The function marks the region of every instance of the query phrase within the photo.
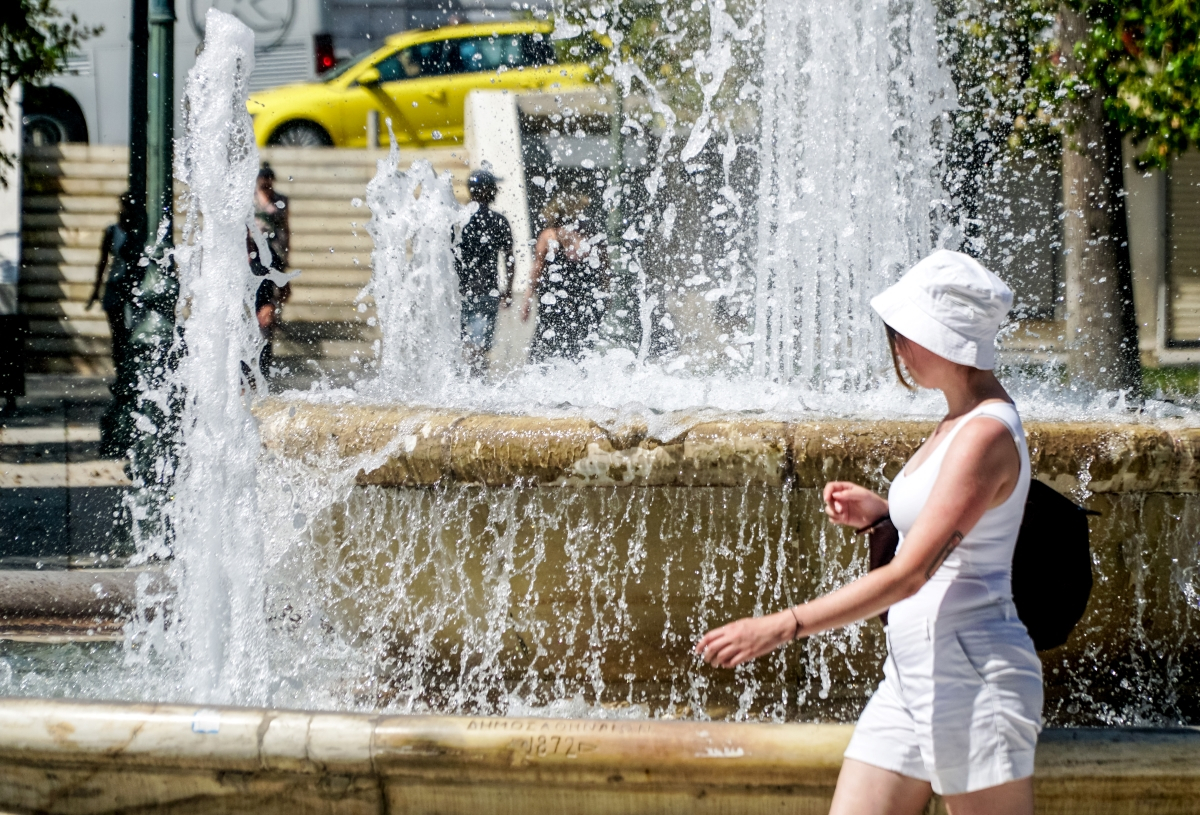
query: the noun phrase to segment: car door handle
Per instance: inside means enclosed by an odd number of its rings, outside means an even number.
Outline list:
[[[442,104],[446,104],[447,95],[445,90],[438,90],[425,93],[426,97],[435,102]]]

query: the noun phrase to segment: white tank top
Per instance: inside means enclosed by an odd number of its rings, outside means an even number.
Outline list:
[[[1014,405],[1003,402],[989,402],[978,406],[964,415],[928,458],[912,472],[901,471],[891,485],[888,496],[891,519],[900,534],[899,550],[930,495],[946,454],[959,430],[977,416],[986,416],[1005,424],[1015,441],[1020,457],[1020,474],[1013,492],[1002,504],[986,511],[926,584],[914,595],[893,605],[889,612],[889,624],[896,624],[966,612],[1011,599],[1012,558],[1023,515],[1030,482],[1030,461],[1022,424]]]

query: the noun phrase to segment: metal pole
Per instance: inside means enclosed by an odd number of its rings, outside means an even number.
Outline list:
[[[173,0],[150,0],[148,20],[149,26],[149,58],[148,63],[146,184],[147,242],[155,245],[154,260],[161,257],[161,250],[172,246],[172,206],[173,190],[172,181],[173,135],[174,45],[173,27],[175,19]],[[155,239],[156,232],[160,230],[166,219],[166,233],[160,241]]]
[[[147,113],[148,0],[131,0],[131,45],[129,119],[129,160],[128,189],[136,212],[145,212],[146,180]],[[145,242],[145,223],[141,222],[135,234],[129,234],[127,246],[136,247],[138,256]]]
[[[120,252],[122,260],[128,268],[136,270],[145,248],[146,173],[147,49],[147,0],[131,0],[128,194],[133,215],[129,220],[126,238]],[[111,340],[114,379],[110,388],[113,400],[100,419],[101,454],[107,457],[124,458],[133,444],[134,430],[132,414],[136,405],[137,368],[125,335],[118,326]]]
[[[145,176],[146,248],[144,273],[136,294],[135,322],[130,340],[130,351],[137,380],[137,410],[140,428],[134,438],[131,474],[145,512],[140,514],[140,539],[169,537],[160,511],[168,499],[172,488],[175,453],[174,448],[180,401],[177,394],[163,392],[168,373],[175,365],[175,314],[178,286],[173,260],[168,250],[173,246],[173,202],[174,24],[174,0],[148,0],[148,43]]]

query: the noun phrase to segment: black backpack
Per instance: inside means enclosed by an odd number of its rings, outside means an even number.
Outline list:
[[[1013,558],[1012,587],[1014,604],[1038,651],[1059,647],[1064,643],[1085,612],[1093,583],[1088,521],[1088,515],[1100,514],[1081,507],[1040,481],[1032,480]],[[889,518],[885,517],[863,531],[869,535],[870,555],[869,566],[872,570],[890,562],[895,554],[899,537]],[[885,611],[880,617],[886,625],[888,615]]]

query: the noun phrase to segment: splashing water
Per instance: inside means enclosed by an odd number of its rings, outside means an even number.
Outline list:
[[[177,158],[176,176],[187,185],[185,243],[176,253],[186,319],[180,341],[187,346],[170,384],[183,395],[180,440],[182,452],[176,476],[175,498],[165,510],[172,532],[170,576],[178,596],[169,614],[158,613],[157,637],[144,630],[133,635],[146,649],[177,649],[189,667],[182,679],[184,697],[202,702],[262,702],[259,690],[266,685],[265,624],[263,617],[262,528],[257,496],[257,463],[261,440],[249,405],[255,389],[266,389],[257,368],[262,345],[253,306],[260,279],[251,274],[246,248],[247,230],[254,230],[253,197],[259,164],[251,120],[246,110],[247,80],[254,67],[253,33],[234,18],[211,9],[207,16],[206,43],[187,79],[184,105],[187,134]],[[267,257],[265,242],[258,236],[259,251]],[[164,624],[174,629],[164,637]]]
[[[932,240],[943,246],[955,236],[948,228],[939,232],[933,216],[946,195],[940,183],[942,153],[936,141],[936,126],[946,126],[957,97],[948,71],[937,63],[937,27],[931,4],[862,3],[850,7],[768,0],[763,13],[773,22],[765,31],[765,63],[783,65],[798,51],[807,55],[798,70],[765,71],[762,93],[762,159],[759,196],[759,263],[754,295],[754,374],[789,381],[796,379],[817,390],[829,387],[860,391],[888,367],[882,327],[868,301],[932,248]]]
[[[459,315],[460,302],[451,241],[454,227],[463,223],[470,213],[454,199],[449,172],[436,177],[429,161],[416,161],[408,172],[398,173],[399,152],[388,120],[391,148],[388,158],[379,161],[377,174],[367,186],[367,201],[373,214],[367,228],[375,244],[372,256],[373,275],[358,300],[372,298],[383,330],[376,356],[380,379],[418,399],[435,395],[453,374],[461,354]]]
[[[253,37],[233,18],[210,10],[206,48],[187,80],[187,137],[176,170],[189,189],[187,243],[177,251],[186,313],[186,354],[173,382],[185,396],[168,571],[177,591],[170,605],[143,585],[143,605],[120,660],[50,679],[14,657],[0,658],[0,687],[7,692],[185,700],[316,708],[598,716],[721,716],[739,719],[853,719],[876,681],[883,647],[877,628],[864,623],[794,645],[733,674],[708,670],[690,658],[687,646],[709,625],[813,597],[862,573],[862,555],[849,535],[820,524],[819,494],[794,488],[496,489],[454,485],[425,490],[356,488],[355,474],[375,469],[424,431],[419,414],[385,430],[392,438],[378,452],[353,459],[319,445],[303,460],[264,455],[249,402],[264,391],[255,361],[262,345],[251,309],[255,287],[245,252],[257,156],[245,101],[245,80],[253,66]],[[529,368],[496,383],[469,379],[460,362],[459,307],[449,236],[467,214],[427,163],[400,173],[395,145],[367,189],[375,251],[369,289],[381,333],[374,377],[351,388],[287,394],[289,399],[342,404],[393,401],[463,409],[586,415],[610,427],[638,416],[654,438],[672,438],[700,413],[755,409],[760,419],[818,413],[865,417],[937,413],[935,395],[911,396],[880,380],[885,346],[866,299],[932,246],[957,239],[942,216],[940,131],[955,92],[938,59],[931,4],[864,4],[847,9],[763,0],[756,21],[738,27],[720,2],[707,6],[711,39],[693,62],[703,77],[700,110],[683,139],[675,112],[655,90],[648,101],[661,127],[641,183],[653,202],[633,232],[695,242],[697,222],[711,224],[722,251],[688,251],[688,268],[654,291],[655,255],[633,236],[621,247],[636,288],[640,337],[628,348],[608,347],[582,361]],[[1182,716],[1182,701],[1168,699],[1153,709],[1143,703],[1186,673],[1186,652],[1169,632],[1196,626],[1195,497],[1122,497],[1112,506],[1128,524],[1153,502],[1157,531],[1118,529],[1098,545],[1098,581],[1133,585],[1132,618],[1159,592],[1158,608],[1189,598],[1176,616],[1139,622],[1132,640],[1113,640],[1102,615],[1085,621],[1092,650],[1056,663],[1070,692],[1047,703],[1057,723],[1150,721]],[[747,323],[711,338],[719,365],[682,344],[678,353],[650,353],[655,309],[676,308],[699,286],[713,286],[700,302],[748,297]],[[750,137],[717,120],[718,92],[733,66],[731,44],[755,37],[759,25],[767,68],[759,79],[761,126]],[[1073,417],[1100,411],[1041,396],[1041,379],[1017,391],[1043,415]],[[737,186],[735,164],[752,149],[758,157],[756,184]],[[708,173],[716,206],[685,206],[679,190],[704,190]],[[625,91],[650,79],[625,62],[613,74]],[[1095,674],[1100,663],[1126,665],[1117,680]],[[753,231],[752,252],[737,241]]]

